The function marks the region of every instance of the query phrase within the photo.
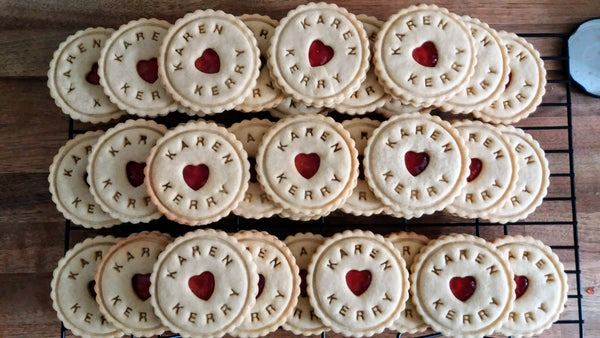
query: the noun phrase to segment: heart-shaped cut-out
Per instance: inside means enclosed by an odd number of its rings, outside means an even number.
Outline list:
[[[256,297],[258,299],[262,293],[265,285],[265,279],[264,275],[260,274],[257,275],[259,275],[258,286],[258,291]]]
[[[91,84],[95,85],[99,85],[100,83],[100,78],[98,72],[98,64],[97,62],[93,64],[90,71],[86,74],[86,81]]]
[[[405,155],[405,165],[410,174],[416,177],[424,171],[427,167],[429,163],[429,155],[425,152],[419,152],[419,153],[412,151],[408,151]]]
[[[308,296],[307,291],[307,283],[306,279],[307,275],[307,270],[305,269],[300,269],[299,273],[300,277],[300,296],[302,297],[306,297]]]
[[[150,298],[150,294],[149,289],[151,284],[150,279],[150,273],[145,274],[136,274],[132,277],[131,281],[133,290],[137,297],[144,301]]]
[[[528,278],[525,276],[514,275],[514,280],[516,284],[515,291],[516,299],[520,298],[526,291],[528,287]]]
[[[134,187],[137,187],[143,184],[145,176],[144,173],[144,169],[147,163],[141,163],[133,161],[129,161],[126,165],[126,175],[130,184]]]
[[[95,284],[95,280],[92,280],[88,282],[87,287],[89,293],[92,298],[93,299],[95,300],[96,299]]]
[[[479,175],[482,169],[483,163],[480,159],[476,158],[471,158],[471,161],[469,167],[470,173],[468,177],[467,178],[467,182],[471,182],[476,179]]]
[[[152,59],[142,60],[138,61],[136,68],[139,76],[145,81],[149,83],[153,83],[157,80],[158,76],[158,67],[157,58],[150,58]]]
[[[220,60],[219,56],[217,52],[211,48],[205,49],[200,57],[196,59],[195,63],[195,67],[200,71],[204,73],[211,74],[218,73],[220,69]]]
[[[309,48],[308,55],[309,62],[312,67],[316,67],[324,65],[328,63],[334,56],[334,52],[333,48],[325,44],[321,40],[315,39],[311,44]]]
[[[434,43],[430,41],[426,41],[420,46],[414,49],[412,53],[413,59],[418,63],[423,66],[430,67],[435,67],[438,61],[438,54],[437,49]]]
[[[357,296],[361,295],[370,287],[371,281],[372,276],[370,270],[351,270],[346,273],[346,282],[349,289]]]
[[[451,291],[456,298],[464,302],[470,298],[473,294],[476,288],[476,280],[471,276],[464,277],[454,277],[451,279],[449,284]]]
[[[196,191],[203,187],[206,183],[209,177],[209,167],[204,164],[200,164],[198,165],[188,165],[184,168],[182,172],[184,180],[188,186],[192,189]]]
[[[215,285],[215,281],[214,276],[210,271],[205,271],[200,274],[190,277],[188,281],[188,286],[193,293],[199,298],[203,300],[208,301],[212,295],[214,290]]]
[[[297,170],[304,178],[309,179],[315,175],[319,169],[320,165],[320,158],[318,154],[314,153],[307,154],[305,153],[301,153],[296,155],[295,160],[295,166]]]

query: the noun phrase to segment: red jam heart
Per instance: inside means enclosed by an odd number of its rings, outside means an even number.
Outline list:
[[[429,155],[425,152],[420,152],[420,153],[409,151],[405,155],[405,165],[410,174],[414,176],[417,176],[423,172],[427,167],[429,163]]]
[[[220,69],[220,60],[219,56],[215,50],[208,48],[203,53],[200,57],[196,59],[195,63],[195,67],[200,71],[205,73],[210,74],[218,73]]]
[[[319,169],[320,165],[320,158],[318,154],[314,153],[307,154],[301,153],[295,156],[295,165],[297,170],[304,178],[309,179],[315,175]]]
[[[133,187],[137,187],[143,184],[145,176],[144,169],[147,163],[141,163],[130,161],[126,165],[126,174],[129,182]]]
[[[528,279],[526,276],[522,276],[514,275],[514,280],[516,284],[515,291],[516,299],[520,298],[526,291],[528,287]]]
[[[299,272],[300,278],[301,279],[300,284],[300,296],[302,297],[306,297],[308,296],[307,291],[307,283],[306,279],[307,275],[307,270],[303,269],[302,268]]]
[[[135,274],[131,279],[133,289],[138,298],[144,301],[150,298],[150,294],[149,289],[151,284],[150,279],[150,273],[145,274]]]
[[[99,85],[100,83],[100,78],[98,74],[98,64],[97,62],[92,65],[91,70],[87,73],[86,77],[86,81],[91,84],[95,85]]]
[[[437,49],[434,43],[429,41],[423,43],[420,47],[415,48],[412,53],[413,59],[418,63],[423,66],[430,67],[435,67],[438,61],[438,54]]]
[[[476,179],[479,175],[482,169],[483,164],[481,160],[477,158],[472,158],[469,167],[470,173],[468,177],[467,178],[467,182],[470,182]]]
[[[453,277],[450,281],[449,285],[452,292],[455,297],[463,302],[469,299],[473,294],[476,288],[476,280],[471,276],[464,277]]]
[[[193,293],[199,298],[203,300],[208,301],[212,295],[215,287],[215,282],[213,274],[209,271],[206,271],[200,274],[190,277],[188,281],[188,286]]]
[[[259,274],[258,287],[258,292],[256,296],[257,300],[259,298],[263,291],[265,284],[265,277],[261,274]]]
[[[88,282],[87,288],[90,295],[94,300],[96,299],[95,284],[95,280],[92,280]]]
[[[196,191],[203,187],[206,183],[209,177],[209,168],[204,164],[200,164],[198,165],[188,165],[184,168],[182,173],[184,180],[188,186],[192,189]]]
[[[346,275],[346,282],[349,289],[357,296],[362,295],[369,287],[371,283],[371,272],[368,270],[360,270],[362,271],[354,270],[349,270]]]
[[[256,159],[253,157],[249,157],[248,160],[250,164],[250,182],[254,183],[258,182],[257,180],[256,163]]]
[[[152,59],[138,61],[136,68],[139,76],[145,81],[149,83],[153,83],[157,80],[158,76],[158,67],[157,58],[150,58]]]
[[[334,52],[333,48],[325,44],[321,41],[317,39],[312,42],[310,46],[308,55],[309,61],[312,67],[316,67],[324,65],[328,63],[334,56]]]

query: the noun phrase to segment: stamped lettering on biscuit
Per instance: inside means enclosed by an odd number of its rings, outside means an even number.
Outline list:
[[[371,137],[365,150],[365,176],[375,195],[396,212],[408,218],[416,217],[442,209],[451,203],[466,183],[467,171],[467,158],[464,143],[453,126],[437,117],[419,113],[415,113],[395,117],[382,124]]]
[[[455,15],[444,9],[431,5],[412,6],[399,12],[389,19],[383,27],[375,43],[374,58],[376,71],[381,81],[396,96],[400,97],[403,101],[429,105],[436,102],[440,102],[465,88],[471,75],[473,74],[476,61],[474,40],[465,24]]]
[[[78,120],[95,123],[108,121],[118,117],[124,113],[114,104],[110,101],[100,85],[100,78],[98,74],[98,60],[105,42],[113,34],[113,29],[101,28],[89,28],[68,37],[55,52],[48,73],[48,85],[50,92],[56,103],[65,113]]]
[[[289,12],[276,29],[269,51],[269,61],[273,75],[283,89],[298,100],[318,106],[335,104],[339,102],[356,90],[364,77],[368,67],[369,50],[365,31],[356,17],[338,6],[331,4],[321,3],[302,5]]]
[[[161,42],[170,25],[168,22],[155,19],[140,19],[121,26],[107,42],[102,51],[99,63],[100,82],[104,87],[107,94],[121,109],[126,110],[130,113],[142,116],[154,116],[163,115],[176,109],[177,104],[167,92],[158,79],[158,64],[157,59]]]
[[[515,297],[513,290],[513,275],[507,263],[493,246],[481,239],[468,235],[454,235],[442,237],[426,246],[417,258],[411,276],[411,288],[414,304],[429,326],[447,336],[484,335],[489,334],[500,326],[512,308]]]
[[[324,114],[329,110],[325,107],[320,107],[308,106],[300,101],[295,100],[291,97],[287,97],[279,104],[275,107],[268,110],[271,115],[278,118],[283,118],[291,116],[289,115],[306,114]]]
[[[82,336],[93,336],[116,337],[123,335],[100,311],[96,298],[94,275],[105,254],[113,245],[117,243],[118,239],[111,236],[98,236],[79,243],[66,253],[64,258],[60,260],[58,266],[54,271],[51,287],[51,297],[53,301],[53,306],[65,327],[71,330],[74,334]]]
[[[90,189],[104,210],[122,221],[135,223],[158,218],[162,215],[151,202],[144,183],[144,169],[146,165],[145,160],[154,144],[166,132],[167,128],[152,121],[140,120],[132,120],[120,124],[109,130],[99,139],[93,150],[88,166]]]

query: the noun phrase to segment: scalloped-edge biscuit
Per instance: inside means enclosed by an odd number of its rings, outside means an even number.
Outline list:
[[[246,318],[255,302],[258,289],[258,277],[257,268],[250,254],[241,243],[224,232],[210,229],[199,229],[177,238],[170,244],[165,249],[159,256],[151,276],[150,297],[155,313],[170,330],[178,333],[183,337],[218,337],[230,332]]]
[[[299,270],[294,256],[288,247],[278,238],[267,233],[255,231],[242,231],[232,235],[250,252],[256,265],[259,278],[256,302],[242,323],[233,331],[232,335],[242,337],[255,337],[264,336],[276,330],[292,315],[300,293],[300,279]]]
[[[492,213],[502,207],[508,200],[517,180],[517,167],[515,155],[507,139],[497,127],[477,121],[463,120],[452,123],[464,140],[470,156],[469,175],[466,179],[467,183],[463,188],[459,196],[445,210],[462,217],[478,218],[486,218],[488,214]]]
[[[268,52],[268,63],[272,76],[283,91],[310,106],[322,106],[333,107],[356,91],[364,80],[369,66],[370,51],[366,33],[360,21],[345,9],[334,4],[321,2],[301,5],[287,13],[275,30]]]
[[[88,238],[77,244],[73,248],[66,252],[64,257],[59,260],[57,267],[54,271],[51,283],[51,293],[52,305],[63,325],[74,334],[86,338],[101,338],[120,337],[124,334],[107,320],[100,310],[99,306],[95,300],[94,279],[97,267],[101,263],[103,255],[120,240],[112,236],[99,236],[92,238]]]
[[[151,273],[158,256],[172,240],[171,236],[157,232],[143,232],[133,234],[113,245],[104,255],[102,261],[96,270],[95,283],[96,300],[100,306],[100,310],[110,322],[125,333],[137,336],[149,336],[162,334],[166,329],[155,314],[151,304],[149,290]]]
[[[322,215],[334,210],[344,203],[356,185],[358,173],[357,151],[354,146],[354,142],[347,131],[330,117],[303,114],[278,121],[263,137],[256,160],[257,177],[267,193],[277,203],[296,214],[311,216]]]
[[[266,119],[254,118],[250,120],[244,120],[234,124],[228,128],[242,144],[248,155],[248,159],[250,164],[250,179],[249,184],[243,199],[239,204],[232,212],[236,215],[248,218],[260,219],[269,217],[282,211],[282,207],[274,202],[264,191],[261,184],[256,180],[255,160],[259,146],[264,134],[276,123]]]
[[[546,77],[546,69],[539,53],[532,44],[525,39],[513,33],[502,31],[498,33],[507,50],[510,70],[508,83],[499,98],[488,106],[481,110],[473,111],[474,116],[488,122],[507,124],[515,123],[524,118],[536,110],[542,99],[545,93]]]
[[[483,337],[492,333],[503,325],[513,307],[515,299],[513,273],[501,252],[492,244],[478,237],[467,235],[452,234],[440,237],[421,249],[411,268],[411,295],[417,310],[425,322],[434,330],[448,336],[470,338]]]
[[[311,260],[307,275],[307,293],[317,316],[334,332],[348,336],[361,337],[371,336],[390,327],[401,314],[408,296],[409,282],[404,260],[390,242],[385,240],[381,235],[376,235],[369,231],[348,230],[328,238],[317,250]]]
[[[468,28],[460,18],[446,9],[431,5],[418,5],[403,9],[389,18],[382,27],[375,42],[373,55],[376,74],[381,84],[390,93],[404,103],[424,106],[437,105],[464,89],[475,70],[476,59],[475,42]]]
[[[121,222],[104,211],[96,202],[90,191],[86,180],[88,159],[99,137],[105,133],[101,131],[90,131],[75,137],[64,144],[55,156],[49,170],[48,182],[53,202],[64,217],[79,225],[90,228],[97,228],[110,227]]]
[[[200,111],[207,114],[220,112],[231,109],[242,102],[252,91],[259,75],[260,55],[256,40],[250,29],[238,18],[222,11],[207,9],[189,13],[179,19],[169,28],[161,46],[158,61],[159,76],[164,86],[177,102],[196,111]]]
[[[429,241],[428,237],[412,232],[400,232],[387,235],[386,239],[391,242],[400,253],[405,262],[408,270],[412,266],[414,259],[420,251]],[[392,328],[400,332],[413,333],[424,331],[429,327],[424,321],[415,308],[415,306],[412,301],[412,298],[409,293],[409,298],[406,303],[406,306],[401,315],[393,324]]]
[[[291,116],[301,114],[319,114],[326,115],[331,109],[324,107],[320,107],[308,106],[301,102],[294,100],[291,96],[286,98],[276,106],[272,108],[268,109],[269,113],[274,117],[281,119]]]
[[[243,198],[250,178],[248,156],[241,143],[225,128],[214,123],[199,120],[182,124],[168,132],[156,143],[146,161],[144,182],[151,200],[166,217],[179,223],[191,225],[204,225],[218,220],[226,216],[235,209]]]
[[[48,79],[47,84],[56,105],[66,114],[72,118],[85,122],[97,123],[106,122],[119,117],[125,113],[116,106],[103,91],[98,74],[98,63],[104,43],[109,39],[114,30],[110,28],[96,27],[79,31],[71,35],[59,45],[58,49],[54,52],[47,75]]]
[[[377,108],[376,112],[382,114],[387,118],[391,118],[393,116],[406,114],[415,112],[419,112],[429,114],[435,108],[431,107],[418,107],[411,104],[403,104],[401,100],[397,99],[391,99],[382,106]]]
[[[290,331],[298,335],[314,335],[329,330],[315,314],[308,297],[306,279],[309,263],[316,249],[326,240],[322,235],[310,233],[296,233],[298,234],[288,236],[283,240],[295,258],[299,269],[299,274],[301,279],[300,288],[300,292],[297,304],[292,314],[282,326],[286,330]]]
[[[165,126],[150,120],[140,119],[136,120],[128,120],[109,129],[100,137],[94,146],[88,162],[87,169],[88,174],[87,181],[90,187],[90,191],[103,210],[112,216],[124,222],[138,223],[160,218],[162,214],[151,201],[144,183],[144,173],[146,157],[150,154],[151,149],[167,130]]]
[[[564,310],[568,295],[567,275],[564,271],[564,267],[556,254],[552,252],[551,248],[540,241],[528,236],[519,236],[507,236],[496,239],[493,243],[508,262],[515,276],[516,287],[515,292],[516,296],[514,308],[509,314],[508,319],[498,331],[503,334],[517,338],[534,336],[541,333],[555,322]]]
[[[469,154],[464,141],[454,127],[449,123],[436,116],[419,113],[411,113],[392,117],[381,124],[371,136],[365,149],[364,162],[365,178],[376,196],[385,204],[390,207],[395,215],[407,218],[418,217],[443,209],[453,202],[467,182]]]
[[[548,188],[550,181],[550,172],[548,163],[543,150],[538,143],[532,136],[521,129],[510,126],[496,126],[508,140],[512,148],[516,158],[517,170],[517,180],[508,200],[502,207],[493,212],[488,214],[486,218],[493,222],[505,223],[512,222],[525,218],[534,211],[542,202],[547,193]]]

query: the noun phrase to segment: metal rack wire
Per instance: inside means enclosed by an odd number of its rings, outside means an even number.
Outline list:
[[[320,233],[327,236],[349,228],[360,228],[383,234],[400,231],[412,231],[429,234],[433,236],[454,232],[465,232],[484,237],[492,234],[497,236],[521,234],[531,227],[561,227],[570,238],[566,244],[551,245],[552,249],[569,258],[571,266],[566,270],[569,280],[576,280],[569,293],[567,306],[574,308],[575,318],[557,320],[554,325],[574,325],[579,337],[584,337],[584,327],[581,286],[581,271],[580,267],[573,153],[573,135],[571,89],[572,83],[569,76],[567,42],[568,35],[550,33],[518,34],[527,39],[561,39],[565,48],[557,55],[542,55],[543,61],[559,63],[562,67],[559,78],[548,78],[548,86],[558,87],[557,101],[546,95],[536,114],[547,114],[561,123],[549,125],[529,125],[521,128],[543,138],[546,133],[560,145],[555,148],[544,148],[547,156],[559,156],[569,162],[567,170],[552,171],[551,180],[566,180],[570,188],[566,191],[556,192],[551,191],[544,200],[544,204],[559,203],[564,213],[570,213],[570,217],[559,217],[560,213],[550,213],[555,216],[551,219],[528,218],[522,221],[507,224],[489,223],[477,219],[471,220],[459,219],[439,214],[409,221],[388,216],[352,217],[336,212],[329,216],[315,221],[301,222],[275,217],[265,220],[250,220],[231,215],[209,226],[213,228],[231,232],[245,229],[257,229],[264,230],[281,238],[297,232],[309,232]],[[73,234],[88,236],[99,234],[127,235],[131,233],[147,230],[155,230],[169,233],[177,236],[196,229],[191,227],[174,223],[163,218],[147,224],[129,224],[101,230],[92,230],[71,224],[67,219],[65,223],[64,248],[65,252],[71,247],[71,239]],[[215,118],[219,122],[230,124],[243,118],[244,114],[231,112]],[[70,140],[76,134],[87,131],[88,126],[78,127],[74,121],[70,119],[68,132]],[[172,126],[181,121],[178,117],[169,116],[158,120],[168,126]],[[439,337],[439,333],[427,332],[417,336],[422,338]],[[65,337],[68,330],[61,324],[61,336]],[[253,114],[253,117],[268,117],[268,115]],[[328,334],[323,332],[321,336],[325,338]],[[398,338],[405,335],[398,333]],[[163,337],[180,337],[175,335]]]

